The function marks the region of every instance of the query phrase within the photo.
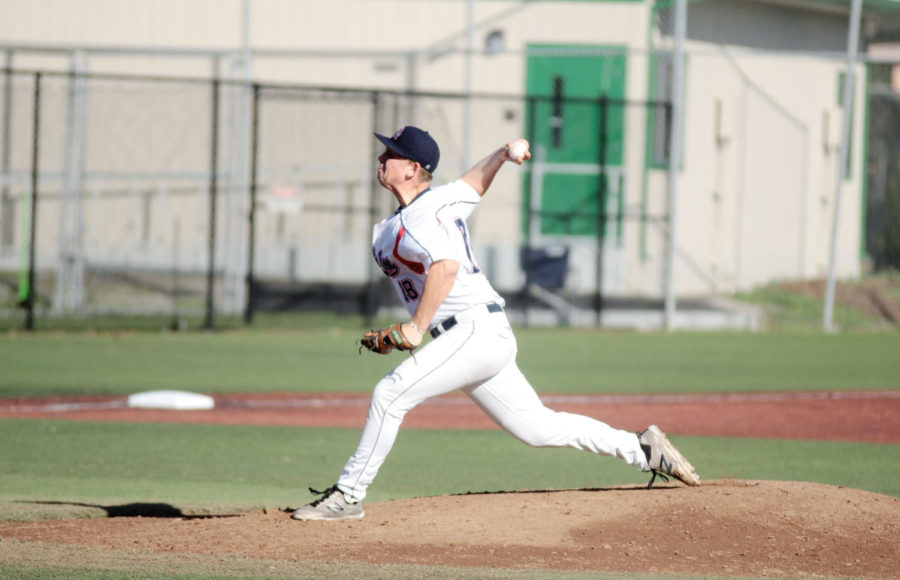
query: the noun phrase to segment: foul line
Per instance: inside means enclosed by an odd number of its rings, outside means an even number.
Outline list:
[[[545,404],[702,404],[761,403],[861,400],[887,400],[900,399],[900,391],[827,391],[821,392],[699,394],[593,395],[545,395],[540,397]],[[216,402],[216,409],[273,409],[296,408],[352,408],[369,406],[370,397],[323,398],[317,397],[290,399],[231,399],[229,395],[222,395],[222,400]],[[33,403],[17,404],[10,402],[6,404],[0,399],[0,413],[12,414],[63,413],[84,411],[128,409],[127,398],[101,401],[57,402],[43,404]],[[458,406],[471,404],[468,397],[452,394],[429,399],[421,404],[435,406]]]
[[[128,407],[126,399],[119,400],[96,402],[58,403],[36,404],[18,404],[6,405],[0,400],[0,412],[7,413],[52,413],[56,412],[63,413],[78,411],[88,411],[110,409],[123,409]]]

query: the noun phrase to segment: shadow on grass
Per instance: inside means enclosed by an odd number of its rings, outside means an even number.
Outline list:
[[[134,503],[119,505],[105,505],[75,502],[51,501],[28,501],[22,500],[14,503],[42,505],[96,508],[105,511],[108,518],[131,517],[197,519],[205,519],[238,517],[238,514],[203,515],[186,514],[180,509],[167,503]]]

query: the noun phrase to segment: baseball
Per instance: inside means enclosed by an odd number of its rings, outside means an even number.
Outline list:
[[[511,144],[509,152],[512,158],[520,161],[524,159],[524,157],[528,150],[528,146],[526,142],[519,140]]]

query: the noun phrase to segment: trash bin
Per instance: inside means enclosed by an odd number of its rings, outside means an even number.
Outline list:
[[[522,248],[520,257],[521,267],[525,271],[530,283],[548,289],[559,289],[565,285],[565,279],[568,268],[569,248],[564,246],[556,247]]]

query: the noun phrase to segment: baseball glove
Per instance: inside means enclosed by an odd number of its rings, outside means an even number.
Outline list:
[[[402,323],[397,323],[389,327],[378,330],[370,330],[364,333],[361,338],[361,346],[373,352],[381,354],[389,354],[392,350],[397,349],[403,351],[413,351],[415,348],[404,335],[401,329]]]

